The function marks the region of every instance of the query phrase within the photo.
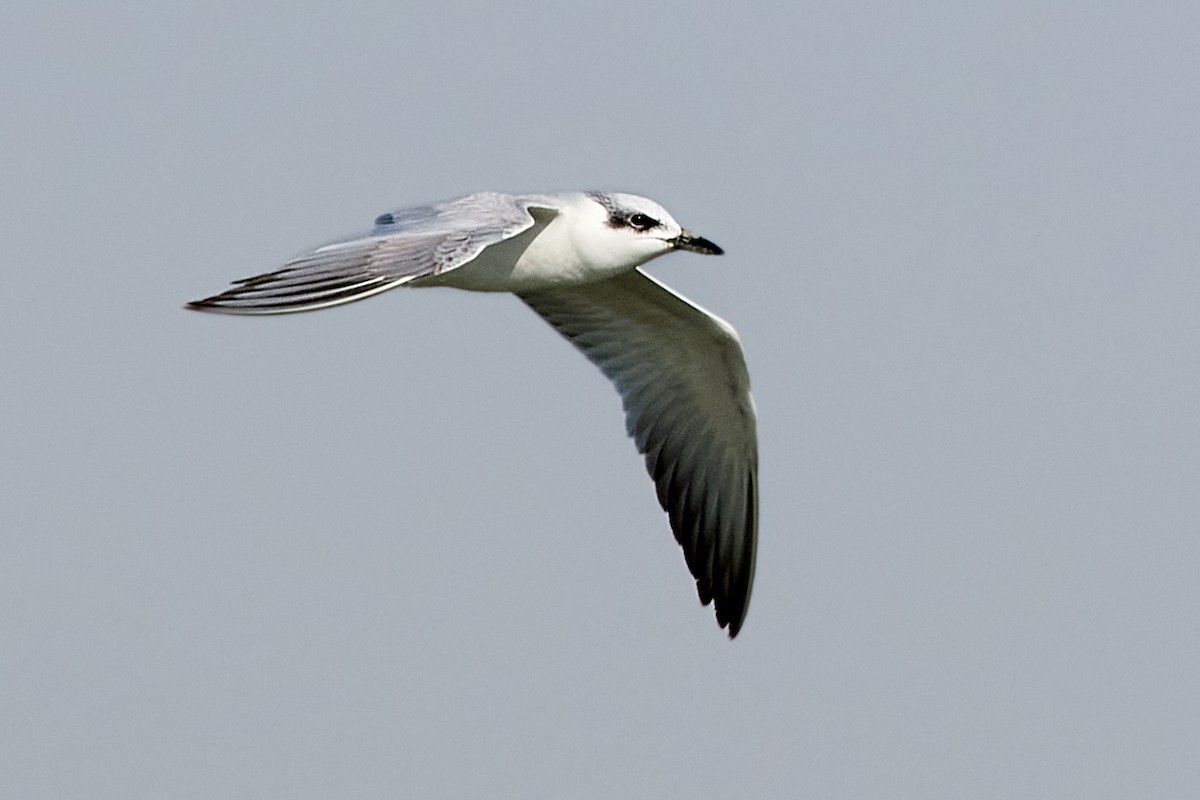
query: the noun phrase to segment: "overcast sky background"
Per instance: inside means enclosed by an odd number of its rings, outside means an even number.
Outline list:
[[[1200,5],[1189,3],[544,3],[540,4],[7,2],[0,9],[0,537],[0,797],[25,798],[501,797],[1172,798],[1200,796],[1200,129]],[[180,305],[370,223],[380,212],[476,190],[545,191],[591,188],[645,193],[728,252],[722,259],[677,254],[652,263],[652,273],[738,326],[760,411],[762,505],[758,576],[743,634],[730,643],[702,607],[604,377],[516,300],[442,290],[398,291],[321,313],[252,320],[187,313]]]

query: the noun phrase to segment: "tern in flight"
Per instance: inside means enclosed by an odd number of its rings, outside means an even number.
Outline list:
[[[359,300],[396,287],[444,286],[475,291],[514,293],[582,352],[612,382],[622,398],[628,432],[644,459],[704,604],[713,603],[719,625],[736,637],[747,612],[754,574],[758,516],[756,415],[739,338],[731,325],[666,287],[639,268],[652,259],[677,249],[716,256],[724,252],[717,245],[682,228],[663,207],[646,198],[625,193],[579,192],[547,194],[481,193],[380,215],[371,231],[314,249],[267,273],[238,281],[223,293],[187,304],[195,310],[246,315],[267,315],[315,310]]]

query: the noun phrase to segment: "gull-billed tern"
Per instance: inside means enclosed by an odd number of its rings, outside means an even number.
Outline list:
[[[719,246],[682,228],[663,207],[644,197],[621,193],[583,192],[547,194],[478,193],[443,202],[382,214],[369,232],[317,248],[289,261],[277,270],[239,281],[223,293],[187,304],[196,310],[252,315],[308,311],[359,300],[398,286],[448,286],[467,290],[513,292],[574,345],[612,381],[623,400],[627,431],[637,444],[705,605],[713,601],[718,622],[734,638],[743,624],[752,587],[757,533],[757,449],[755,412],[739,338],[729,324],[666,287],[638,267],[674,249],[719,256]]]

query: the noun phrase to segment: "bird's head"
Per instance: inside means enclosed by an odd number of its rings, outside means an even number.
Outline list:
[[[585,256],[595,263],[634,267],[673,250],[684,250],[718,256],[724,251],[713,242],[684,229],[661,205],[647,198],[631,194],[590,192],[580,223],[580,235],[576,236],[576,245]]]

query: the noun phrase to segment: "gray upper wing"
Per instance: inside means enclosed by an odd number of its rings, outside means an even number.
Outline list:
[[[680,296],[637,269],[609,280],[583,286],[523,293],[520,297],[587,356],[615,385],[623,400],[628,431],[642,454],[695,580],[702,603],[714,602],[718,622],[733,638],[740,628],[748,606],[754,572],[757,529],[757,455],[756,420],[746,367],[736,333],[728,324]]]
[[[223,293],[187,304],[193,309],[240,314],[272,314],[313,310],[358,300],[419,278],[440,274],[468,263],[488,247],[523,232],[536,224],[530,207],[556,210],[553,198],[546,196],[518,196],[495,193],[479,193],[432,205],[407,209],[379,216],[372,231],[350,239],[329,244],[292,259],[278,270],[238,281]]]

